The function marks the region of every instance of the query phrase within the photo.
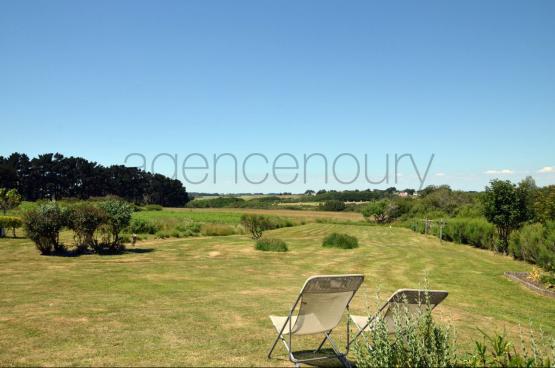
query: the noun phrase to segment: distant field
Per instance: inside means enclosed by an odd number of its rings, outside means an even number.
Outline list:
[[[375,309],[377,291],[384,298],[397,288],[421,286],[427,274],[432,288],[449,290],[450,295],[434,314],[442,321],[451,320],[456,327],[460,348],[468,347],[472,338],[480,338],[478,327],[489,332],[506,330],[508,335],[518,339],[519,325],[525,330],[531,324],[537,330],[541,327],[549,336],[555,336],[555,309],[553,300],[538,295],[503,277],[503,271],[528,271],[530,266],[503,256],[468,246],[446,243],[399,228],[312,223],[271,231],[266,235],[286,240],[290,250],[286,253],[255,252],[252,240],[244,235],[143,241],[126,254],[114,256],[47,257],[39,255],[28,239],[0,239],[0,365],[31,365],[158,366],[162,365],[215,366],[290,366],[287,361],[265,360],[266,352],[276,334],[267,316],[272,313],[286,314],[306,278],[314,274],[362,273],[366,275],[364,285],[354,300],[352,309],[356,314]],[[359,237],[360,247],[352,251],[321,248],[322,238],[335,230]],[[216,216],[229,222],[238,220],[239,212],[224,215],[224,211],[182,210],[180,215],[211,220]],[[156,214],[169,217],[177,212],[163,211]],[[71,235],[64,232],[64,241],[70,241]],[[271,211],[283,215],[287,211]],[[138,212],[139,217],[151,214]]]
[[[165,221],[179,221],[184,219],[199,222],[213,223],[234,224],[238,224],[240,221],[241,213],[231,211],[219,212],[200,211],[196,209],[179,209],[165,209],[162,211],[142,211],[133,213],[133,217],[147,220],[158,219]]]
[[[167,211],[172,211],[190,214],[187,216],[200,216],[200,214],[207,214],[207,216],[215,216],[215,214],[239,214],[248,213],[279,216],[284,217],[296,218],[298,219],[303,218],[309,220],[324,219],[342,221],[361,221],[365,219],[360,213],[352,212],[342,212],[320,211],[305,210],[301,211],[296,210],[276,209],[259,209],[237,208],[198,208],[193,209],[185,208],[168,208]]]

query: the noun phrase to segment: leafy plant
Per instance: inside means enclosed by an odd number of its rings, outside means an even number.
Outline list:
[[[555,341],[552,341],[551,353],[548,352],[543,336],[540,336],[538,340],[531,331],[527,343],[521,334],[521,347],[518,351],[516,347],[504,334],[495,333],[491,336],[481,330],[483,337],[482,341],[476,340],[474,343],[474,351],[466,356],[468,356],[456,365],[466,367],[553,367],[555,364]]]
[[[500,242],[500,251],[504,253],[508,253],[509,237],[511,232],[519,227],[521,223],[525,221],[528,213],[526,193],[518,188],[510,181],[492,180],[486,189],[483,198],[484,215],[488,221],[496,225]]]
[[[380,367],[450,367],[456,365],[456,357],[454,349],[454,335],[451,328],[439,326],[433,321],[429,299],[426,297],[426,304],[420,313],[411,313],[407,303],[400,303],[395,306],[393,312],[393,325],[391,331],[384,319],[380,318],[374,320],[372,329],[355,343],[354,351],[356,360],[356,366],[361,368]]]
[[[160,226],[150,221],[144,219],[136,218],[131,220],[129,227],[129,232],[137,234],[154,234],[160,230]]]
[[[272,224],[270,220],[267,216],[256,215],[252,214],[245,214],[241,216],[241,224],[250,235],[252,239],[257,239],[261,238],[263,231],[267,230],[272,228]]]
[[[12,229],[12,233],[14,238],[16,237],[16,229],[21,227],[22,226],[22,222],[21,218],[13,216],[0,216],[0,228]]]
[[[22,200],[21,196],[16,189],[0,188],[0,208],[3,212],[4,215],[6,215],[6,212],[19,206]]]
[[[40,204],[34,208],[26,211],[23,215],[23,225],[27,235],[35,244],[38,250],[45,255],[55,252],[62,252],[65,248],[59,241],[59,232],[67,223],[67,217],[64,211],[60,208],[58,204],[54,202],[48,202]]]
[[[255,249],[263,251],[284,252],[288,251],[288,248],[287,243],[280,239],[270,238],[260,238],[262,239],[257,240],[255,245]]]
[[[322,244],[323,247],[330,247],[346,249],[352,249],[358,247],[358,239],[355,237],[347,234],[337,233],[334,232],[325,237]]]
[[[326,211],[343,211],[347,208],[344,202],[339,200],[327,200],[322,204],[320,205],[320,209]]]
[[[106,223],[107,217],[106,212],[102,209],[90,203],[82,203],[69,208],[67,215],[69,228],[74,231],[74,235],[77,245],[77,250],[81,252],[90,247],[94,249],[97,245],[97,241],[94,236],[96,231],[101,225]]]
[[[370,202],[367,206],[362,209],[362,214],[367,220],[372,218],[375,222],[380,223],[385,223],[388,219],[387,213],[388,201],[384,200],[374,201]]]
[[[104,210],[106,214],[106,225],[105,230],[109,236],[106,238],[109,240],[112,250],[122,249],[123,244],[119,236],[122,230],[128,226],[130,222],[133,210],[133,206],[124,201],[118,200],[108,200],[100,204],[100,208]]]

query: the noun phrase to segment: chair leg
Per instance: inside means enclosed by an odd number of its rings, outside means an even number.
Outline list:
[[[271,349],[269,351],[268,355],[268,359],[271,359],[271,355],[273,351],[274,350],[276,345],[280,339],[281,337],[282,339],[281,335],[278,335],[275,340],[273,344],[272,345]]]
[[[329,341],[336,356],[338,360],[339,360],[343,367],[347,368],[351,368],[351,365],[346,356],[347,355],[339,351],[335,342],[330,336],[331,330],[330,333],[325,333],[325,340],[323,341],[327,340]]]
[[[315,351],[315,353],[319,352],[325,343],[327,339],[327,337],[324,337],[324,338],[318,347]],[[331,331],[330,332],[331,334]]]

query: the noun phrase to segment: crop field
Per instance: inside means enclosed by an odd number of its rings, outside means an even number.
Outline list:
[[[122,255],[84,255],[77,257],[40,256],[29,239],[0,239],[0,365],[106,365],[115,366],[216,365],[220,366],[291,365],[285,360],[266,360],[266,353],[276,334],[267,316],[271,314],[286,314],[306,278],[318,274],[363,273],[367,278],[353,302],[352,311],[359,314],[374,311],[377,292],[383,299],[396,289],[422,286],[426,277],[431,288],[449,290],[449,298],[433,313],[441,321],[451,321],[456,328],[458,347],[464,348],[481,335],[478,329],[502,332],[518,340],[519,331],[531,328],[553,336],[555,332],[555,310],[553,300],[538,295],[503,277],[503,271],[529,271],[531,266],[491,252],[445,242],[400,228],[322,223],[313,223],[267,231],[266,236],[280,238],[287,242],[290,251],[283,253],[262,252],[254,249],[252,240],[245,235],[172,239],[152,239],[140,242]],[[361,247],[350,250],[322,248],[322,238],[335,230],[357,236]],[[220,211],[182,210],[183,216],[201,216],[194,220],[212,221],[216,213],[225,224],[236,220],[240,213],[233,211],[226,215]],[[314,346],[314,341],[307,337],[301,347]],[[156,216],[173,216],[172,211],[160,211]],[[137,216],[154,216],[149,212],[138,212]],[[63,233],[64,241],[70,241],[70,233]]]

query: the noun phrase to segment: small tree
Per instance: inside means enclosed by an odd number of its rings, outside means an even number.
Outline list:
[[[118,200],[108,200],[100,204],[100,208],[103,209],[106,215],[106,223],[108,231],[112,238],[111,245],[112,249],[118,249],[122,247],[120,236],[119,236],[122,230],[129,225],[133,210],[132,205],[124,201]]]
[[[241,223],[247,232],[251,234],[251,239],[260,239],[264,230],[271,228],[271,222],[268,217],[259,215],[247,214],[241,215]]]
[[[0,188],[0,209],[2,209],[4,215],[6,215],[7,211],[15,208],[19,206],[22,200],[21,196],[16,189]]]
[[[534,212],[536,219],[543,223],[555,220],[555,185],[551,185],[542,188],[538,190],[535,198],[534,205]]]
[[[376,201],[370,202],[367,206],[363,208],[362,212],[363,216],[367,219],[373,218],[375,222],[380,223],[384,223],[388,220],[387,213],[388,204],[386,200]]]
[[[15,208],[19,206],[21,202],[22,198],[16,189],[0,188],[0,209],[2,209],[4,215],[6,215],[7,211]],[[0,237],[4,235],[4,227],[0,227]]]
[[[511,232],[519,227],[526,218],[527,213],[526,206],[526,198],[523,192],[517,189],[516,186],[509,181],[503,181],[495,179],[490,182],[490,186],[486,188],[484,196],[482,198],[484,215],[488,221],[496,226],[500,241],[500,251],[506,254],[508,250],[509,238]]]
[[[16,229],[22,226],[22,222],[20,218],[19,217],[9,216],[0,216],[0,228],[12,229],[12,233],[14,238],[16,237]],[[1,234],[0,233],[0,237],[5,235]]]
[[[23,225],[27,235],[35,244],[38,250],[43,254],[49,254],[53,251],[60,252],[64,250],[63,246],[59,241],[59,233],[66,223],[66,216],[63,210],[59,207],[57,203],[51,202],[41,204],[34,208],[25,212],[23,216]]]

